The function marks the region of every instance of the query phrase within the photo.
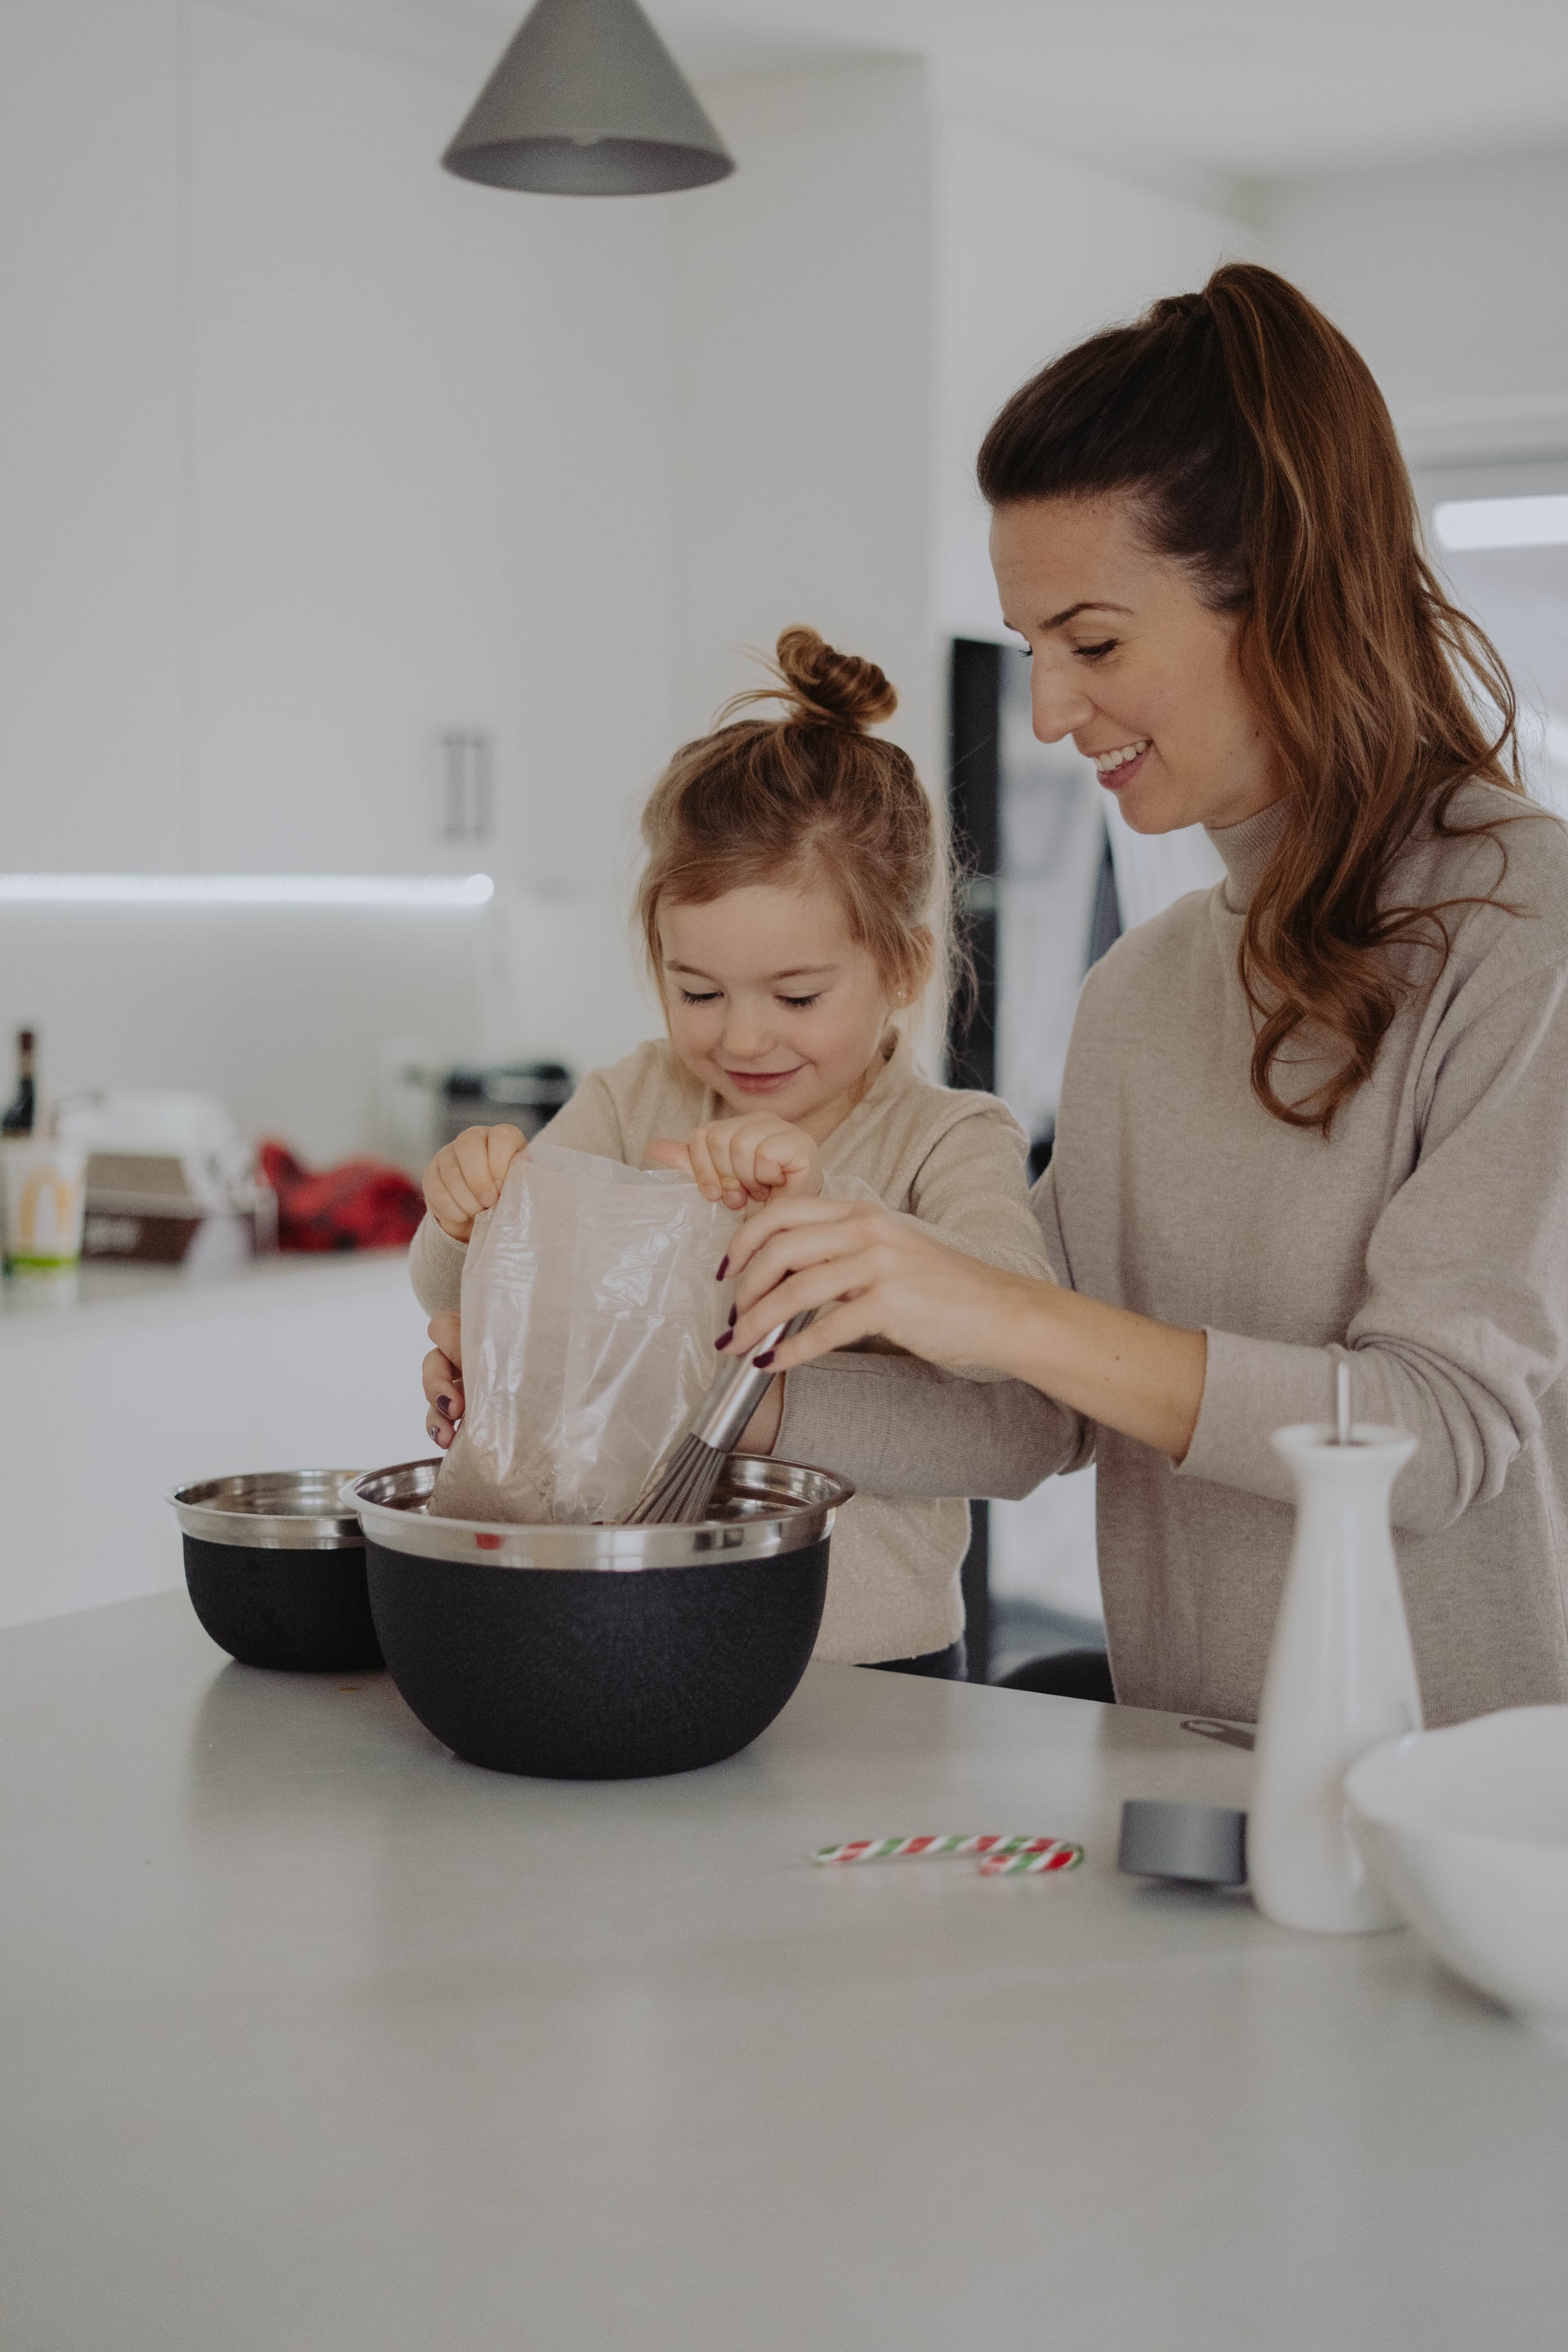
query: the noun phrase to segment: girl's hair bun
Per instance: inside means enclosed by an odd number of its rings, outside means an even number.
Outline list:
[[[834,650],[813,628],[798,625],[783,631],[776,643],[776,667],[783,688],[782,699],[791,706],[784,723],[826,723],[858,730],[889,718],[897,708],[898,695],[881,669],[875,663]]]

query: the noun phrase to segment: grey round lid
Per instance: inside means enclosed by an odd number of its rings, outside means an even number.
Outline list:
[[[1159,1801],[1129,1801],[1123,1805],[1118,1865],[1122,1873],[1222,1886],[1242,1886],[1246,1881],[1246,1812],[1193,1802]]]

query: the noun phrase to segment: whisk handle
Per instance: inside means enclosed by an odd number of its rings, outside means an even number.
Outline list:
[[[689,1433],[718,1453],[730,1452],[778,1374],[771,1370],[759,1370],[748,1357],[725,1367],[709,1392]],[[806,1309],[765,1336],[752,1353],[766,1353],[810,1322],[814,1310]]]

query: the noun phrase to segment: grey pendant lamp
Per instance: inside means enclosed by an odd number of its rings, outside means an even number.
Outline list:
[[[733,161],[638,0],[536,0],[441,161],[447,169],[468,179],[514,190],[579,195],[616,195],[668,192],[711,183],[733,172]]]

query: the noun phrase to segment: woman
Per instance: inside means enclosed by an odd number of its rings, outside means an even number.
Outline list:
[[[1524,796],[1512,759],[1512,692],[1490,646],[1445,599],[1420,551],[1416,509],[1385,406],[1359,355],[1300,292],[1261,268],[1238,266],[1060,359],[1013,397],[990,430],[978,462],[1004,611],[1031,657],[1036,734],[1075,740],[1140,832],[1205,824],[1227,877],[1126,936],[1091,972],[1075,1020],[1051,1167],[1034,1198],[1058,1286],[977,1265],[873,1205],[783,1199],[761,1211],[741,1237],[739,1348],[802,1307],[822,1311],[776,1358],[786,1370],[876,1337],[940,1367],[991,1366],[1029,1384],[1042,1400],[1029,1450],[1062,1471],[1097,1461],[1100,1571],[1116,1694],[1131,1704],[1254,1718],[1291,1533],[1289,1479],[1268,1441],[1279,1424],[1325,1417],[1336,1363],[1349,1360],[1358,1419],[1402,1423],[1420,1443],[1393,1495],[1396,1541],[1428,1722],[1568,1696],[1563,1532],[1568,1509],[1568,835]],[[831,1378],[822,1366],[786,1388],[774,1450],[898,1490],[970,1448],[968,1492],[1008,1491],[998,1395],[949,1386],[931,1411],[914,1386]]]

